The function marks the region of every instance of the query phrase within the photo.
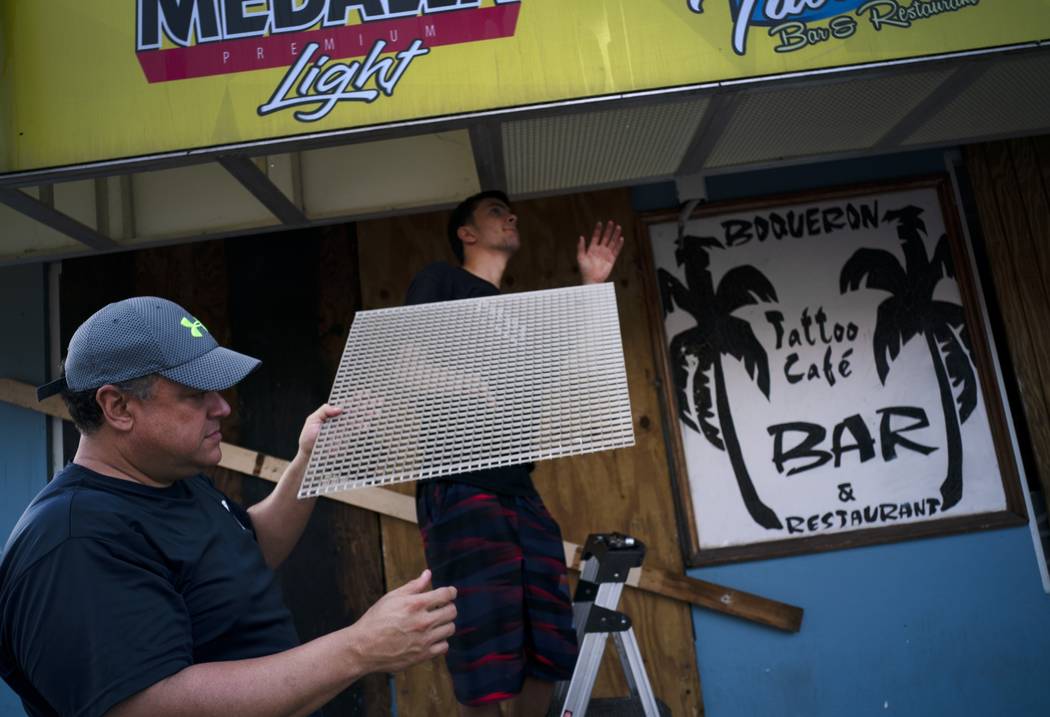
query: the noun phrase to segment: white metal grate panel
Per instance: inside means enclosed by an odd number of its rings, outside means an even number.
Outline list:
[[[634,439],[614,285],[604,284],[359,312],[354,320],[328,402],[345,408],[344,413],[323,425],[298,495],[308,497],[352,488],[389,484],[633,445]]]

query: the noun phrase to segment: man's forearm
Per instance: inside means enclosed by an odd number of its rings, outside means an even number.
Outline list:
[[[300,500],[296,497],[309,459],[301,451],[290,463],[269,497],[248,509],[265,562],[273,569],[281,564],[298,542],[316,504],[316,498]]]
[[[243,660],[197,664],[188,667],[122,702],[107,713],[107,717],[237,717],[241,716],[264,717],[305,716],[318,709],[370,670],[361,656],[347,648],[353,638],[351,627],[321,637],[297,648],[265,657]]]
[[[449,639],[455,630],[455,588],[430,589],[430,571],[424,571],[419,577],[384,595],[355,624],[281,653],[252,659],[191,665],[132,696],[109,711],[106,717],[301,717],[316,710],[362,676],[374,672],[396,672],[447,652]]]

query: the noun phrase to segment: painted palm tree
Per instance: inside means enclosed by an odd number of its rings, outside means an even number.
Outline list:
[[[686,236],[680,233],[675,254],[677,264],[684,268],[687,286],[663,268],[657,272],[665,317],[676,306],[692,315],[697,325],[678,334],[670,342],[672,379],[680,399],[678,411],[683,423],[702,435],[716,448],[727,452],[746,508],[756,523],[768,529],[782,529],[782,523],[774,511],[761,500],[750,477],[732,418],[722,363],[722,355],[728,355],[743,363],[748,374],[768,400],[770,381],[767,356],[748,322],[732,315],[738,308],[764,301],[777,301],[773,286],[763,274],[752,266],[735,267],[726,273],[716,287],[709,267],[710,261],[709,250],[724,248],[715,238]],[[707,374],[713,371],[710,381]]]
[[[965,325],[963,308],[958,304],[934,299],[934,292],[941,278],[955,278],[947,237],[942,235],[936,245],[932,258],[928,257],[924,237],[928,233],[919,207],[907,206],[886,212],[882,221],[895,224],[904,255],[904,265],[889,251],[866,248],[858,249],[845,264],[840,275],[840,292],[845,293],[863,287],[884,291],[891,295],[878,306],[873,341],[874,356],[879,379],[884,384],[892,363],[910,340],[920,335],[925,338],[937,380],[945,420],[946,442],[948,455],[946,476],[940,488],[943,511],[953,507],[962,497],[962,451],[961,426],[971,414],[977,404],[977,385],[972,363],[970,338]]]

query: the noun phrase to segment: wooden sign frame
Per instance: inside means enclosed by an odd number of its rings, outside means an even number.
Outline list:
[[[683,441],[682,416],[678,394],[684,397],[686,392],[676,389],[669,353],[669,338],[665,329],[665,302],[678,311],[674,297],[689,302],[689,295],[681,293],[686,286],[679,281],[677,289],[665,270],[660,276],[654,254],[653,228],[662,234],[660,241],[666,241],[667,223],[679,224],[678,213],[666,212],[644,215],[639,219],[638,236],[642,237],[647,306],[650,319],[652,343],[659,377],[662,384],[661,396],[666,441],[674,488],[683,553],[688,565],[699,566],[738,561],[770,558],[977,530],[1014,526],[1026,523],[1027,517],[1002,399],[996,374],[968,253],[963,244],[958,215],[947,176],[940,175],[899,181],[858,185],[822,191],[787,194],[699,206],[687,220],[722,218],[747,212],[768,213],[777,209],[832,202],[886,195],[904,191],[933,189],[937,196],[946,242],[931,236],[924,244],[931,239],[950,250],[950,262],[959,291],[965,328],[956,327],[958,333],[969,332],[969,353],[972,369],[979,387],[994,452],[994,463],[998,469],[1005,505],[1003,509],[953,516],[948,513],[920,520],[917,513],[912,520],[873,527],[849,528],[814,534],[724,545],[702,547]],[[704,426],[689,425],[697,434],[708,433],[707,440],[724,451],[727,443],[719,433],[714,387],[706,395]],[[741,290],[751,297],[742,298],[739,303],[752,303],[775,299],[775,292],[769,282],[758,278],[757,283]],[[864,272],[854,273],[852,290],[871,291],[875,280]],[[718,364],[703,381],[725,380]],[[751,380],[756,381],[763,369],[752,364],[746,367]],[[966,410],[959,406],[962,399],[952,394],[956,419]],[[763,518],[753,510],[754,502],[745,501],[756,523]],[[949,495],[942,492],[945,506],[955,505]],[[765,389],[768,397],[770,367],[766,367]],[[887,368],[880,365],[880,375],[885,386]],[[901,348],[889,349],[889,364]],[[747,492],[737,473],[741,488],[736,500]],[[694,402],[691,415],[697,419],[699,409]],[[779,519],[770,518],[774,523],[763,526],[774,530]],[[719,350],[726,361],[734,361],[733,357]],[[944,262],[944,257],[932,256],[931,265],[940,260]],[[922,341],[924,335],[910,336],[912,341]],[[843,265],[841,282],[846,282],[846,269]],[[702,239],[692,247],[699,247],[707,240]],[[941,487],[943,491],[950,481],[946,478]],[[880,216],[878,232],[883,232]],[[718,357],[712,366],[724,360]],[[667,247],[662,247],[661,251],[666,256]],[[982,480],[993,483],[991,477]],[[691,300],[696,304],[698,294]],[[833,515],[829,522],[838,520]],[[723,245],[716,239],[718,248]]]

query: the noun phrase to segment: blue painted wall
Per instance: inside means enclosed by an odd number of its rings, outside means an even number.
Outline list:
[[[1050,686],[1045,676],[1050,662],[1050,597],[1043,592],[1030,535],[1025,527],[690,571],[690,575],[798,605],[806,610],[801,632],[792,636],[706,611],[694,610],[695,638],[705,706],[709,717],[744,716],[858,717],[884,715],[924,717],[949,716],[1045,717],[1050,714]]]
[[[709,717],[862,717],[868,715],[1046,717],[1050,712],[1050,597],[1043,591],[1030,532],[1025,527],[694,570],[688,574],[804,607],[803,631],[793,636],[700,609],[694,610],[696,646],[706,712]],[[945,171],[942,153],[919,153],[708,178],[709,201],[715,201]],[[637,209],[667,208],[676,202],[672,184],[635,189],[634,200]]]
[[[46,293],[45,266],[0,268],[0,324],[3,328],[0,350],[0,376],[33,383],[42,383],[46,378]],[[47,482],[47,420],[39,414],[0,401],[0,536],[3,543],[27,504]],[[24,715],[20,701],[0,680],[0,716]]]

